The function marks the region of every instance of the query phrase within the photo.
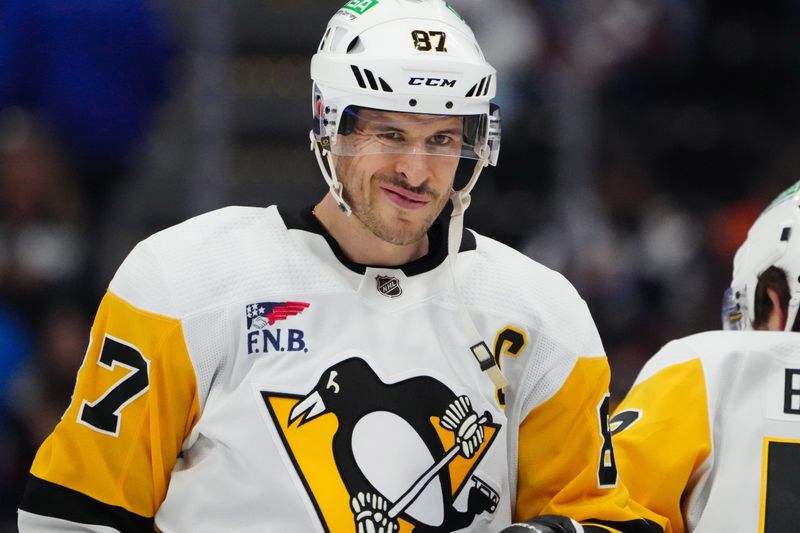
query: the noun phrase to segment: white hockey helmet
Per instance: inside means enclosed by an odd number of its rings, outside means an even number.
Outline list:
[[[311,61],[313,129],[311,133],[312,145],[319,159],[328,152],[342,155],[418,150],[401,144],[376,142],[358,143],[356,154],[352,143],[343,142],[342,136],[351,133],[356,111],[360,108],[429,115],[434,119],[440,116],[464,116],[463,133],[455,151],[431,151],[435,155],[450,155],[474,159],[486,164],[496,165],[500,144],[500,126],[499,109],[490,103],[496,92],[496,71],[485,59],[472,31],[459,14],[444,0],[350,0],[331,18],[318,48]],[[340,187],[335,174],[329,177],[324,166],[322,170],[334,194]]]
[[[337,140],[339,133],[348,133],[348,108],[363,108],[420,114],[470,116],[465,126],[464,141],[460,156],[496,163],[499,150],[499,116],[489,105],[496,92],[496,71],[486,61],[471,29],[452,7],[442,0],[351,0],[332,17],[311,63],[311,77],[313,81],[312,105],[315,139],[335,154],[344,147]]]
[[[752,329],[752,324],[755,317],[755,294],[759,276],[771,266],[779,267],[786,273],[790,297],[787,312],[786,331],[791,330],[800,304],[800,182],[799,181],[782,193],[769,205],[750,228],[746,239],[735,255],[731,287],[727,290],[723,301],[722,320],[724,329],[745,330]]]

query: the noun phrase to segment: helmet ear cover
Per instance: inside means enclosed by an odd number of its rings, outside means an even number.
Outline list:
[[[343,111],[337,132],[340,135],[349,135],[353,132],[358,113],[361,108],[361,106],[350,105]]]

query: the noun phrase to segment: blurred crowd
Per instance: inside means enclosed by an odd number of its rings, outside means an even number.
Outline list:
[[[114,213],[109,210],[110,200],[119,184],[130,177],[131,158],[135,158],[150,130],[157,110],[167,96],[170,60],[177,51],[167,20],[145,0],[103,1],[77,0],[3,0],[0,4],[0,385],[0,447],[0,529],[15,532],[15,510],[33,453],[60,418],[69,401],[76,372],[86,348],[93,311],[108,280],[99,279],[98,268],[102,239],[114,237]]]
[[[450,0],[474,28],[490,62],[497,67],[505,133],[499,167],[484,174],[467,217],[467,224],[566,274],[588,302],[606,346],[613,372],[612,395],[619,401],[645,360],[670,338],[718,327],[720,298],[730,279],[732,257],[746,230],[768,200],[800,176],[800,0],[781,0],[754,7],[743,1],[657,0],[502,0],[489,8],[484,0]],[[179,201],[193,185],[168,176],[181,175],[181,161],[172,156],[200,137],[188,134],[182,106],[201,82],[189,67],[202,45],[192,34],[192,18],[204,15],[179,3],[138,0],[0,0],[0,392],[0,531],[15,531],[14,516],[22,483],[35,450],[68,405],[75,373],[82,360],[93,314],[113,271],[131,244],[157,230],[195,214],[192,204]],[[218,180],[244,183],[244,193],[220,192],[204,205],[250,204],[253,198],[279,198],[307,205],[325,190],[307,154],[297,150],[298,168],[314,173],[294,180],[282,160],[263,159],[260,181],[242,180],[234,160]],[[303,144],[309,123],[283,124],[277,109],[263,138],[248,133],[247,142]],[[252,64],[254,44],[237,45],[236,21],[248,17],[249,1],[234,2],[239,12],[218,24],[228,24],[230,65],[246,54]],[[309,58],[319,38],[310,28],[308,40],[270,51]],[[330,15],[344,0],[296,4]],[[170,182],[175,195],[153,198],[152,180]],[[236,127],[217,132],[235,160]],[[148,218],[124,218],[122,206],[160,211]],[[309,82],[303,78],[290,97],[307,106]],[[260,23],[269,36],[277,21],[266,15]],[[260,5],[260,15],[284,8]],[[308,198],[306,181],[314,184],[314,198]],[[198,126],[212,129],[223,120]]]

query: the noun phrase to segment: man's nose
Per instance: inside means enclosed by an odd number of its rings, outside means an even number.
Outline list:
[[[398,153],[395,165],[395,171],[403,175],[411,186],[417,186],[427,181],[432,175],[430,160],[432,156],[421,151],[415,151],[408,153]]]

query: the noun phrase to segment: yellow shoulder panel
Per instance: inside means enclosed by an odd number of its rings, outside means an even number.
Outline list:
[[[122,507],[141,516],[152,517],[165,496],[170,473],[176,462],[182,443],[199,416],[199,403],[195,375],[187,350],[180,321],[139,310],[110,292],[104,297],[95,319],[86,356],[79,372],[71,404],[60,422],[39,449],[31,469],[32,474],[42,479],[80,492],[103,503]]]
[[[610,371],[605,357],[581,357],[577,362],[561,389],[551,398],[530,412],[520,427],[519,444],[519,472],[515,520],[524,519],[543,514],[560,514],[581,521],[601,520],[605,522],[622,524],[642,518],[647,518],[661,524],[663,519],[653,515],[628,499],[628,492],[617,479],[616,467],[608,424],[608,390]]]
[[[682,533],[684,529],[681,507],[681,498],[688,481],[694,472],[707,458],[711,450],[711,438],[707,408],[707,399],[703,367],[698,358],[663,368],[645,381],[634,386],[615,412],[613,421],[620,421],[627,415],[631,415],[621,429],[616,429],[613,438],[620,473],[634,500],[650,510],[668,518],[671,526],[667,531]]]

